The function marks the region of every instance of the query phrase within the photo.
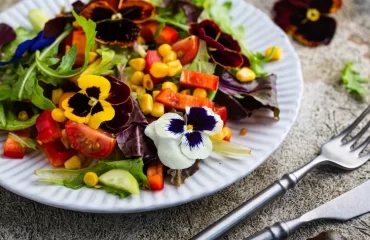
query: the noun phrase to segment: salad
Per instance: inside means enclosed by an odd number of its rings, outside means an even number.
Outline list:
[[[254,110],[263,108],[271,110],[275,119],[279,120],[279,108],[277,102],[276,75],[264,72],[262,64],[281,59],[282,51],[280,47],[269,47],[264,54],[252,52],[246,45],[243,26],[232,26],[232,17],[228,14],[233,4],[229,1],[221,5],[215,0],[158,0],[143,1],[95,0],[86,4],[80,1],[73,3],[71,12],[63,10],[56,16],[50,17],[42,10],[35,9],[28,13],[33,30],[21,27],[13,28],[4,23],[0,23],[0,51],[0,130],[9,132],[3,148],[4,159],[22,159],[28,151],[43,151],[51,167],[47,169],[38,169],[34,172],[39,178],[39,182],[60,185],[74,189],[85,187],[100,189],[122,197],[139,193],[143,189],[159,191],[164,188],[166,175],[177,187],[198,170],[200,161],[206,161],[212,152],[230,157],[251,154],[249,149],[232,143],[232,130],[226,125],[229,120],[238,120],[251,116]],[[245,135],[247,130],[242,128],[239,135]]]

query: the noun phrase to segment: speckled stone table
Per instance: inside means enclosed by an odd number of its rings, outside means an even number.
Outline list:
[[[242,180],[212,196],[177,207],[153,212],[133,214],[90,214],[73,212],[50,207],[25,199],[0,188],[0,239],[188,239],[195,234],[283,175],[308,161],[318,153],[320,145],[338,131],[342,125],[349,123],[367,105],[351,98],[339,83],[340,73],[345,63],[350,60],[358,64],[368,77],[370,70],[370,0],[345,0],[343,9],[334,15],[338,22],[338,31],[331,45],[312,49],[293,43],[301,59],[305,84],[304,95],[298,120],[279,150],[254,172]],[[295,217],[353,188],[370,177],[370,162],[360,169],[350,172],[338,171],[324,168],[316,170],[305,178],[294,190],[267,207],[235,229],[233,233],[229,234],[225,239],[241,239],[258,230],[277,221]],[[345,223],[321,221],[308,225],[291,236],[290,240],[304,240],[326,230],[334,230],[340,232],[349,239],[361,240],[370,239],[370,217],[366,215]],[[269,14],[274,0],[250,0],[249,2]],[[4,9],[17,1],[0,0],[0,9]]]

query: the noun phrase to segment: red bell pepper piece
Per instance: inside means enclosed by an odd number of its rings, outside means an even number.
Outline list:
[[[52,119],[51,112],[50,110],[44,110],[40,115],[36,121],[36,127],[38,132],[38,136],[35,139],[43,143],[53,142],[54,141],[59,140],[62,136],[61,130],[59,125],[56,121]]]
[[[167,107],[171,107],[176,109],[179,110],[185,110],[186,107],[208,107],[212,109],[214,108],[214,103],[208,99],[189,95],[185,95],[178,93],[173,92],[171,89],[167,88],[162,90],[161,91],[157,96],[155,100],[163,104]]]
[[[155,50],[149,50],[148,52],[147,50],[147,55],[145,57],[145,61],[146,65],[145,70],[147,74],[151,73],[149,72],[152,66],[155,62],[162,62],[162,58],[159,53]],[[160,83],[163,79],[164,78],[156,78],[152,76],[151,77],[154,84]]]
[[[22,159],[24,156],[26,151],[26,147],[22,147],[19,143],[14,140],[9,136],[8,136],[4,145],[4,151],[3,153],[4,157],[19,159]]]
[[[151,190],[162,190],[164,187],[164,179],[163,175],[164,171],[164,167],[162,163],[158,160],[155,161],[151,163],[150,163],[147,169],[147,176]]]
[[[204,73],[187,70],[183,70],[180,79],[180,83],[181,85],[195,88],[202,88],[208,90],[217,90],[219,81],[219,77],[211,74]]]
[[[75,151],[66,149],[62,142],[60,140],[56,141],[42,144],[41,147],[44,151],[48,160],[52,166],[57,167],[59,167],[63,166],[65,162],[76,154],[76,152]]]
[[[227,111],[226,107],[222,106],[219,106],[214,108],[214,112],[219,115],[220,115],[221,119],[222,119],[224,124],[223,126],[225,126],[227,121]]]
[[[152,21],[148,21],[150,22],[143,23],[141,26],[141,30],[140,34],[144,39],[147,43],[151,43],[155,42],[157,44],[168,44],[172,45],[174,43],[178,40],[178,32],[173,28],[169,26],[166,26],[162,29],[157,38],[154,39],[154,36],[160,24],[160,23]]]

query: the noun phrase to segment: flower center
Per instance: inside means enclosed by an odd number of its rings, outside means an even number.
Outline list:
[[[191,131],[192,129],[193,131],[194,126],[193,128],[193,125],[189,124],[188,126],[187,124],[187,128],[186,126],[187,130]]]
[[[93,107],[97,104],[98,100],[94,98],[91,97],[88,103],[89,105],[89,106]]]
[[[320,12],[317,9],[312,8],[308,9],[308,10],[306,14],[307,19],[309,19],[309,20],[314,22],[318,20],[319,20],[320,16]]]
[[[113,14],[111,18],[113,20],[117,20],[122,19],[122,14],[120,13],[115,13],[117,14]]]

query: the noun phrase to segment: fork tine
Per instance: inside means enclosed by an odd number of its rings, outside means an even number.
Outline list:
[[[342,134],[346,134],[345,135],[341,140],[342,143],[345,144],[353,140],[353,138],[349,139],[346,140],[346,139],[349,135],[357,126],[366,116],[370,111],[370,104],[361,114],[352,124],[345,129],[338,135],[336,136],[341,136]]]
[[[366,140],[362,143],[360,144],[358,144],[358,143],[360,139],[369,128],[370,126],[370,121],[366,124],[367,125],[363,127],[360,132],[356,134],[357,135],[352,138],[352,139],[356,139],[356,141],[352,144],[350,148],[351,150],[352,151],[353,151],[359,148],[362,144],[368,140]]]
[[[363,146],[364,146],[362,150],[359,154],[359,156],[360,158],[364,156],[369,154],[369,151],[366,151],[366,149],[370,142],[370,136],[360,145]]]

